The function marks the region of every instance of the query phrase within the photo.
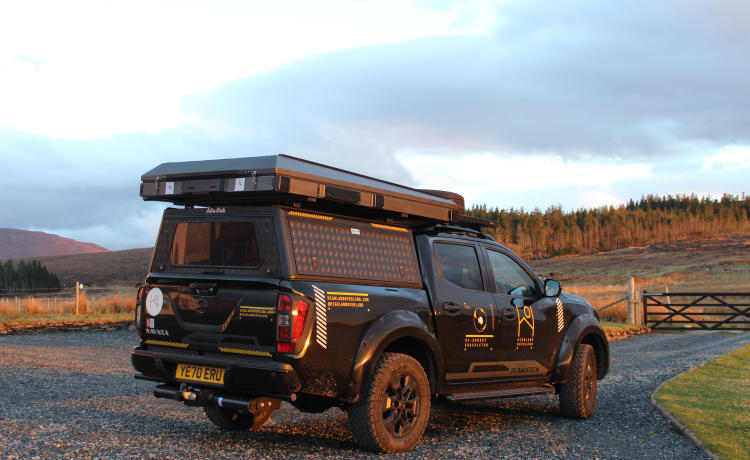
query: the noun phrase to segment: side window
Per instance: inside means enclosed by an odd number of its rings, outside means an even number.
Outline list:
[[[467,289],[481,291],[483,290],[483,284],[478,259],[474,247],[447,243],[436,243],[435,247],[442,277],[456,285]]]
[[[535,284],[532,278],[512,259],[506,255],[496,251],[487,250],[494,277],[498,293],[507,295],[529,297],[535,296],[536,292]]]

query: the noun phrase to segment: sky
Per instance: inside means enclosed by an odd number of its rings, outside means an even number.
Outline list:
[[[118,250],[153,245],[164,205],[143,202],[138,194],[141,175],[162,162],[225,158],[285,153],[420,188],[445,189],[463,194],[468,204],[531,209],[562,206],[565,210],[619,204],[649,194],[743,195],[750,187],[750,46],[745,25],[750,21],[750,3],[743,0],[585,1],[317,1],[114,2],[102,1],[0,2],[0,226],[50,232]]]

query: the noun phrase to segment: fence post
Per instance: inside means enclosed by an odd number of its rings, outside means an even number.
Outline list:
[[[647,325],[646,310],[646,301],[645,296],[648,292],[644,290],[641,294],[641,304],[639,310],[640,314],[640,318],[639,325],[645,326]]]
[[[635,282],[634,285],[634,292],[635,296],[634,309],[634,314],[635,324],[639,326],[643,324],[643,318],[642,295],[642,291],[635,290]]]
[[[627,320],[628,324],[635,324],[636,322],[635,314],[636,306],[636,301],[635,284],[634,277],[630,277],[628,284],[628,295],[627,293],[628,301],[628,305]]]
[[[75,280],[75,313],[77,317],[79,314],[79,282]]]

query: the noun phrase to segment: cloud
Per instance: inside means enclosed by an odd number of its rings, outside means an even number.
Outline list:
[[[57,139],[0,128],[0,168],[3,172],[0,190],[5,205],[0,207],[0,226],[48,231],[68,237],[94,242],[111,249],[152,246],[163,204],[143,201],[139,195],[140,176],[162,162],[227,158],[289,152],[314,160],[361,172],[372,172],[373,163],[362,157],[363,148],[378,155],[376,176],[404,183],[413,183],[413,179],[390,151],[376,142],[348,144],[353,138],[331,129],[323,139],[309,144],[304,151],[295,150],[293,145],[280,142],[242,137],[228,133],[216,138],[200,126],[184,125],[179,128],[152,134],[146,133],[123,134],[97,140],[75,140]],[[338,149],[328,149],[328,145],[336,145]]]
[[[748,169],[746,150],[750,142],[750,60],[746,59],[745,25],[750,17],[750,3],[737,1],[540,2],[529,0],[477,4],[480,11],[492,10],[486,25],[473,14],[441,14],[437,24],[452,16],[458,22],[451,31],[486,31],[490,24],[498,24],[492,33],[421,38],[442,27],[432,25],[413,36],[402,23],[401,36],[410,40],[394,43],[375,33],[377,44],[314,55],[186,97],[180,108],[170,107],[183,121],[176,127],[151,133],[139,132],[89,140],[53,138],[0,128],[0,192],[7,204],[0,208],[0,226],[41,229],[90,240],[113,249],[152,245],[162,204],[143,203],[138,195],[139,176],[161,162],[287,153],[405,184],[454,190],[466,194],[469,201],[504,207],[545,208],[556,203],[571,208],[617,202],[648,193],[739,193],[746,190]],[[66,126],[65,114],[81,106],[86,116],[70,123],[93,117],[102,106],[120,107],[117,101],[78,104],[75,92],[51,86],[61,103],[44,120],[51,125]],[[129,122],[161,112],[163,102],[148,104],[167,78],[156,70],[158,84],[127,107]],[[46,113],[31,89],[19,93],[6,87],[4,95],[29,103],[21,115],[5,110],[0,122],[19,116],[28,122]],[[15,76],[18,84],[49,66],[43,55],[38,65],[20,58],[24,73]],[[327,50],[340,37],[331,32],[313,48]],[[253,53],[241,54],[235,45],[223,59],[252,60]],[[169,76],[174,80],[194,67],[182,64]],[[231,65],[232,76],[246,74],[247,66]],[[456,10],[458,3],[445,2],[440,11]],[[95,87],[113,94],[110,81]],[[73,64],[66,78],[79,75]],[[132,91],[119,96],[130,100]]]
[[[110,249],[121,249],[136,246],[144,247],[153,244],[155,228],[145,231],[145,222],[154,227],[152,214],[161,212],[162,204],[144,203],[139,196],[140,175],[162,162],[229,156],[230,148],[225,141],[209,139],[198,131],[185,127],[156,134],[138,133],[86,141],[57,139],[0,128],[0,168],[3,172],[0,190],[5,205],[0,207],[0,223],[5,227],[45,230],[71,237],[83,236]]]
[[[690,152],[732,143],[750,143],[750,109],[750,80],[745,78],[750,69],[743,40],[739,40],[743,22],[739,18],[750,18],[750,4],[739,2],[713,4],[702,2],[541,2],[505,2],[498,10],[504,24],[488,35],[432,38],[346,50],[303,59],[283,68],[223,85],[215,91],[184,99],[183,111],[192,116],[244,129],[253,138],[276,139],[304,150],[307,144],[324,136],[331,128],[352,133],[365,147],[374,142],[394,150],[407,149],[454,155],[463,152],[555,153],[570,156],[585,154],[615,157],[649,157]]]
[[[283,65],[303,56],[376,43],[397,42],[428,36],[484,32],[492,27],[492,14],[485,14],[485,8],[447,6],[430,8],[405,0],[381,0],[373,2],[287,0],[272,2],[202,2],[133,0],[126,3],[95,0],[77,0],[65,3],[49,1],[0,2],[0,125],[50,136],[87,139],[140,130],[155,132],[189,121],[179,110],[179,99],[185,93],[212,88],[217,85]]]
[[[707,157],[703,160],[702,171],[709,174],[714,174],[732,171],[733,172],[740,168],[750,168],[750,146],[728,146],[714,154]]]
[[[648,164],[608,160],[594,157],[577,160],[568,160],[552,155],[508,155],[500,157],[491,153],[465,155],[460,162],[448,156],[431,156],[412,152],[398,155],[399,161],[412,171],[420,171],[417,179],[419,188],[435,189],[448,188],[463,195],[468,205],[492,203],[492,206],[509,207],[545,207],[565,203],[565,208],[603,205],[611,198],[612,205],[618,201],[609,191],[612,185],[635,177],[654,178],[652,168]],[[539,191],[543,201],[535,200],[532,204],[527,196]]]

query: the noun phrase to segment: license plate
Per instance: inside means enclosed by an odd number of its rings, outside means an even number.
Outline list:
[[[219,368],[186,364],[179,363],[177,366],[175,377],[184,380],[217,384],[224,384],[224,377],[225,369]]]

